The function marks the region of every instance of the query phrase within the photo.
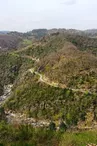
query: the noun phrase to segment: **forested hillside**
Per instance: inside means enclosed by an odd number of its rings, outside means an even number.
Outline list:
[[[13,144],[13,138],[17,144],[21,144],[20,137],[29,144],[33,143],[33,146],[43,146],[47,145],[54,146],[67,146],[72,145],[73,140],[75,146],[81,146],[80,142],[80,135],[83,136],[84,134],[89,137],[95,133],[89,134],[78,131],[83,130],[95,129],[97,125],[97,62],[97,39],[91,38],[85,35],[81,36],[73,34],[54,33],[47,35],[47,30],[43,29],[46,36],[37,40],[31,41],[31,39],[23,37],[23,39],[18,48],[8,51],[0,53],[0,90],[0,120],[6,121],[0,123],[0,130],[2,131],[0,137],[0,142],[5,144],[2,139],[3,136],[5,141],[7,138],[7,143]],[[83,146],[89,143],[97,143],[96,138],[84,141],[83,142]],[[77,136],[73,132],[73,135],[69,135],[70,130],[78,132]],[[39,134],[41,128],[42,124],[43,131]],[[65,135],[67,137],[67,141],[65,144]],[[37,29],[32,33],[37,33],[38,36]],[[7,86],[12,88],[7,90]],[[51,138],[51,143],[47,142]],[[39,139],[36,141],[37,134]],[[68,142],[70,137],[72,141]],[[40,139],[45,142],[40,142]],[[6,132],[7,136],[4,136]],[[47,138],[47,141],[43,140]],[[9,93],[10,89],[12,91]],[[67,130],[66,134],[64,132]],[[40,30],[39,36],[41,32]],[[7,121],[7,125],[5,124]],[[33,125],[30,127],[28,126]]]

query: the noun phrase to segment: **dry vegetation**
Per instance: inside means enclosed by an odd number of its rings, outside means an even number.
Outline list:
[[[5,34],[7,35],[0,35],[0,49],[5,50],[12,49],[16,49],[18,45],[21,40],[21,38],[11,35]]]

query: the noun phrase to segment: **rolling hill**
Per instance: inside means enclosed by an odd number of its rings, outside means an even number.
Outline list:
[[[6,34],[0,34],[0,50],[5,51],[9,50],[10,49],[16,49],[17,48],[19,43],[20,43],[21,39],[21,38],[10,35]]]

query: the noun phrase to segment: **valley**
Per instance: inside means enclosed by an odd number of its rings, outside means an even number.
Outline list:
[[[88,138],[89,130],[94,135],[96,133],[97,125],[97,66],[97,59],[96,52],[97,54],[96,38],[89,37],[82,34],[79,37],[79,34],[71,34],[71,30],[69,33],[65,32],[55,32],[48,35],[46,30],[44,34],[43,32],[41,38],[39,34],[39,38],[31,42],[31,34],[27,39],[27,41],[24,34],[19,34],[13,33],[9,35],[18,35],[21,37],[21,41],[18,47],[10,49],[7,49],[7,51],[1,51],[0,58],[0,117],[0,123],[2,134],[3,136],[3,132],[2,128],[5,127],[5,131],[8,135],[9,139],[8,140],[9,144],[14,135],[16,137],[22,132],[26,135],[31,132],[32,135],[33,131],[35,135],[39,134],[39,130],[41,130],[48,141],[48,137],[52,135],[52,139],[56,139],[59,134],[60,139],[65,136],[69,137],[70,131],[75,138],[78,133],[78,140],[80,136],[86,134]],[[55,140],[55,143],[61,143],[57,146],[69,146],[67,141],[65,145],[65,141],[59,140]],[[89,143],[96,143],[96,138],[89,141],[86,138],[86,143],[84,142],[83,146],[85,146]],[[7,132],[8,131],[10,133],[11,129],[14,134],[11,138]],[[57,145],[52,142],[49,146],[53,146]],[[75,146],[81,146],[79,141]],[[35,143],[39,142],[34,137]],[[41,139],[41,135],[37,136]],[[45,146],[44,142],[41,144]],[[39,33],[41,32],[39,29]],[[15,130],[18,134],[16,134]],[[1,138],[0,142],[2,142]],[[12,126],[9,128],[7,127]]]

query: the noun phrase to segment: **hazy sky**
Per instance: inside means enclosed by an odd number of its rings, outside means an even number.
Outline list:
[[[73,28],[80,29],[97,28],[97,0],[0,0],[0,30],[9,30],[24,31],[28,31],[37,28]]]

